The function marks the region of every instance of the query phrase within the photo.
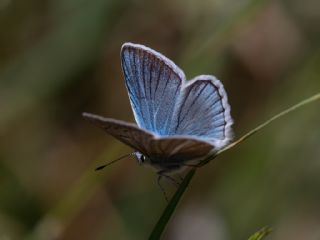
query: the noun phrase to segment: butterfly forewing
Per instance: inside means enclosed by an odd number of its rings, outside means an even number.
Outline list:
[[[109,118],[105,118],[100,116],[88,113],[83,113],[83,117],[87,119],[100,127],[106,131],[107,133],[136,150],[146,155],[149,151],[148,147],[149,143],[154,137],[152,134],[140,128],[134,124],[114,119]]]
[[[179,97],[182,83],[185,79],[183,72],[169,59],[151,49],[141,45],[135,44],[127,43],[123,45],[121,53],[122,65],[129,97],[136,121],[139,127],[146,129],[160,135],[166,135],[171,124],[172,118],[174,113],[175,105]]]

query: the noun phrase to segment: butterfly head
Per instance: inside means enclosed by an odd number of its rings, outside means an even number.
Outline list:
[[[139,152],[134,152],[133,155],[134,155],[136,159],[140,166],[141,165],[147,163],[151,162],[150,161],[150,159],[146,156]]]

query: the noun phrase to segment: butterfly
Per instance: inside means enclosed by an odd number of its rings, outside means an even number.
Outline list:
[[[207,156],[215,153],[230,143],[233,134],[231,127],[233,123],[230,113],[230,107],[228,103],[227,95],[221,82],[211,75],[200,75],[191,80],[187,81],[184,72],[172,61],[160,53],[148,47],[139,44],[125,43],[121,49],[121,61],[127,90],[136,124],[83,112],[83,117],[102,128],[109,134],[135,150],[134,155],[140,164],[148,164],[155,168],[159,176],[179,170],[186,166],[198,163]]]

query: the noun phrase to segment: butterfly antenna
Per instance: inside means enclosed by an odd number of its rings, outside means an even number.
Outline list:
[[[116,162],[125,158],[133,155],[135,153],[131,153],[127,154],[116,159],[112,161],[107,163],[107,164],[102,165],[96,168],[95,171],[97,171],[101,170],[110,165]]]

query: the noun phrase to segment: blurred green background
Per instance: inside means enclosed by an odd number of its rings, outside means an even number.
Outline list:
[[[292,0],[274,1],[252,0],[183,0],[158,1],[135,0],[0,0],[0,236],[0,240],[33,239],[146,239],[166,204],[163,196],[156,183],[156,175],[151,169],[138,166],[132,159],[117,163],[100,172],[94,172],[95,167],[132,151],[80,117],[83,111],[134,122],[127,95],[120,66],[119,52],[122,44],[128,41],[144,44],[159,51],[173,60],[184,70],[189,79],[200,74],[213,74],[223,81],[228,94],[234,120],[235,137],[238,137],[281,110],[320,91],[320,2],[316,0]],[[217,240],[244,239],[263,226],[268,225],[275,229],[269,239],[312,240],[320,239],[320,106],[318,101],[285,117],[217,159],[216,163],[207,165],[198,171],[168,228],[163,239],[213,239]],[[166,187],[170,195],[175,191],[168,183]]]

